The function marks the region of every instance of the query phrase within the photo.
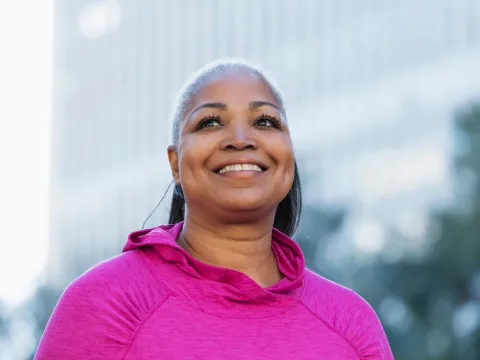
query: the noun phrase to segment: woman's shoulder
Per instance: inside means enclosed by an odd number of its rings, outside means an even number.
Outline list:
[[[104,314],[99,317],[122,315],[118,318],[126,316],[132,321],[130,325],[134,329],[136,321],[140,321],[167,295],[167,290],[153,273],[144,250],[140,249],[135,249],[105,260],[92,266],[68,285],[61,296],[56,310],[63,308],[74,309],[79,311],[86,310],[91,314]]]
[[[112,292],[117,292],[120,294],[131,292],[137,292],[150,293],[154,298],[167,291],[157,276],[155,276],[152,268],[149,262],[148,253],[149,249],[134,249],[109,258],[94,265],[73,281],[70,285],[84,288],[97,287],[104,289],[107,295],[112,296]],[[108,287],[103,288],[104,284]]]
[[[154,276],[148,264],[144,251],[139,249],[126,252],[95,265],[73,281],[65,290],[59,300],[51,316],[39,345],[35,359],[60,359],[109,358],[121,358],[129,346],[130,340],[149,313],[168,295],[165,289]]]
[[[359,354],[379,354],[378,359],[393,359],[384,330],[374,309],[366,300],[353,290],[321,276],[307,269],[305,277],[305,287],[302,299],[303,304],[321,321],[326,324],[329,328],[347,341],[355,350]]]
[[[371,308],[371,307],[366,300],[353,290],[340,284],[326,278],[308,269],[306,269],[305,282],[304,301],[305,301],[315,307],[321,305],[323,311],[327,311],[328,308],[323,308],[323,304],[334,304],[337,305],[333,308],[329,305],[328,311],[341,311],[351,307],[360,308]]]

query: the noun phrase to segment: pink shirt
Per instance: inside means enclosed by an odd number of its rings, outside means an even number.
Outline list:
[[[305,268],[304,257],[298,245],[288,237],[274,229],[272,247],[284,278],[272,287],[263,288],[245,275],[234,270],[216,267],[198,261],[177,245],[175,240],[183,224],[179,223],[135,232],[130,235],[122,254],[96,265],[71,283],[65,291],[51,316],[36,353],[35,360],[76,359],[230,359],[284,359],[307,360],[331,359],[348,360],[392,360],[393,356],[379,320],[371,306],[356,293],[313,273]]]

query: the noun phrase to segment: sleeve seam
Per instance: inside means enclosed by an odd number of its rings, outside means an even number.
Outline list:
[[[167,292],[158,300],[156,305],[149,311],[136,328],[130,339],[127,347],[124,354],[121,359],[124,360],[126,359],[126,357],[130,351],[133,344],[139,332],[143,326],[147,321],[153,314],[165,301],[169,296],[171,292]]]
[[[343,334],[339,332],[335,329],[328,323],[316,313],[311,309],[302,301],[301,300],[301,304],[314,316],[319,320],[333,332],[339,336],[353,349],[359,360],[363,360],[358,351],[353,345],[352,342],[347,339]]]

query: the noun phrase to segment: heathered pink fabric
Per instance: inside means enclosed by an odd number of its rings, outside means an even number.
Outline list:
[[[331,359],[348,360],[389,360],[393,359],[384,331],[374,311],[369,304],[353,291],[332,282],[306,269],[302,252],[296,243],[285,235],[274,229],[272,246],[281,271],[285,276],[280,282],[268,288],[262,288],[247,276],[237,271],[211,266],[194,259],[174,242],[183,224],[179,223],[131,233],[122,254],[96,265],[70,284],[57,304],[37,349],[35,360],[76,359],[210,359],[284,359],[307,360]]]

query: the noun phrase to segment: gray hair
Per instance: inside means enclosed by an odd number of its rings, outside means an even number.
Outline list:
[[[242,59],[228,58],[223,58],[210,63],[196,71],[181,89],[178,94],[172,114],[171,133],[171,140],[173,145],[178,145],[180,137],[180,130],[184,119],[185,113],[192,103],[194,97],[201,87],[204,81],[212,75],[217,74],[231,70],[237,70],[249,73],[257,77],[267,85],[271,91],[275,99],[282,109],[284,109],[284,103],[282,94],[274,82],[265,72],[260,66],[249,63]]]

